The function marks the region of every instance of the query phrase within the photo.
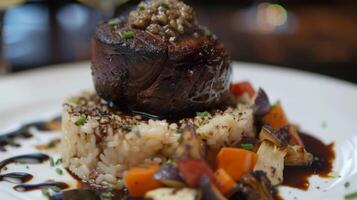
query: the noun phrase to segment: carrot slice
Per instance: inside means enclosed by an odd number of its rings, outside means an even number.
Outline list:
[[[189,159],[185,160],[178,160],[177,162],[177,166],[179,170],[181,175],[189,187],[197,187],[199,184],[199,180],[202,175],[206,175],[208,177],[212,180],[214,180],[213,175],[213,173],[211,169],[205,161],[201,160],[196,160]]]
[[[241,82],[233,84],[230,85],[230,91],[236,95],[237,96],[241,96],[245,93],[246,93],[251,97],[253,97],[255,94],[256,93],[254,89],[250,83],[251,82],[246,81],[242,81],[244,82]]]
[[[281,128],[287,125],[289,125],[289,122],[280,102],[278,104],[272,107],[270,111],[263,116],[262,120],[264,124],[267,124],[271,126],[272,128],[277,129]],[[291,141],[290,139],[289,144],[295,144],[299,145],[304,146],[303,142],[300,137],[295,127],[291,126],[290,125],[289,130],[291,137]]]
[[[132,168],[129,170],[124,178],[126,184],[130,194],[134,197],[140,197],[144,196],[146,192],[160,187],[163,185],[158,181],[153,179],[154,174],[159,170],[160,166],[156,164],[155,164],[143,167],[136,167]]]
[[[222,194],[226,194],[232,190],[237,184],[236,183],[228,173],[223,169],[219,169],[215,171],[214,176],[216,181],[216,185],[219,190],[220,190]]]
[[[277,129],[284,127],[284,126],[289,124],[288,120],[282,107],[280,103],[279,103],[276,105],[271,107],[270,111],[263,116],[262,120],[264,124],[267,124],[271,126],[272,128]]]
[[[248,172],[252,171],[256,163],[257,159],[257,154],[253,152],[238,148],[223,147],[220,151],[217,156],[217,168],[219,169],[223,169],[231,176],[233,180],[238,181],[241,176]]]

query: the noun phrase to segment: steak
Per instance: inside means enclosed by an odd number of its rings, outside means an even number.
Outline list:
[[[138,111],[161,116],[170,116],[188,112],[207,110],[218,106],[224,99],[229,87],[231,72],[229,57],[223,46],[214,35],[208,34],[204,28],[198,26],[195,35],[183,35],[174,42],[167,41],[158,36],[144,30],[132,28],[125,19],[121,19],[119,23],[114,27],[107,23],[103,23],[98,26],[92,40],[92,63],[91,68],[96,91],[101,98],[118,106],[126,108],[132,111]],[[120,35],[124,32],[134,33],[132,37],[126,38]]]

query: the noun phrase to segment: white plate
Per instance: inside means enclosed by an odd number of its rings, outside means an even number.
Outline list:
[[[291,121],[300,124],[303,130],[312,133],[326,143],[335,142],[336,159],[334,163],[334,178],[326,179],[315,177],[310,178],[310,189],[306,191],[285,187],[280,187],[280,191],[284,199],[329,199],[333,200],[344,199],[344,195],[357,190],[357,164],[357,85],[319,75],[269,66],[244,63],[235,63],[233,76],[234,80],[250,80],[254,86],[264,88],[268,94],[271,100],[281,100]],[[65,98],[84,89],[93,88],[89,67],[89,63],[76,63],[35,70],[0,78],[0,131],[4,132],[15,128],[25,122],[46,119],[59,114],[61,110],[61,104]],[[50,167],[48,163],[43,164],[30,165],[30,173],[33,173],[35,178],[28,183],[34,183],[43,181],[49,178],[66,181],[73,180],[67,175],[59,175],[55,173],[55,169]],[[12,188],[15,184],[0,182],[0,199],[45,199],[39,191],[23,193],[16,192]],[[10,148],[6,153],[0,152],[0,160],[26,152],[34,152],[33,143],[43,143],[50,138],[58,137],[57,133],[50,133],[45,136],[37,136],[30,140],[23,141],[24,147],[18,149]],[[11,165],[8,170],[25,170],[23,165]],[[345,188],[344,185],[347,181],[351,183],[351,187]]]

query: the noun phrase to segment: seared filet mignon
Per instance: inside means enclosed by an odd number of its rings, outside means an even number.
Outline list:
[[[92,72],[95,88],[100,97],[117,105],[124,106],[130,110],[139,111],[157,115],[172,115],[183,112],[209,109],[218,105],[227,91],[230,80],[231,71],[229,59],[227,53],[215,36],[208,34],[204,28],[198,27],[194,29],[194,34],[183,34],[176,38],[174,42],[168,40],[147,30],[135,28],[128,23],[125,18],[114,25],[107,23],[103,23],[98,26],[92,41]]]

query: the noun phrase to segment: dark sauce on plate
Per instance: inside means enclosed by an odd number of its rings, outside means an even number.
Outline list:
[[[45,189],[53,187],[55,187],[61,190],[69,187],[66,183],[62,182],[50,181],[46,181],[46,182],[35,184],[23,184],[17,185],[13,187],[14,189],[15,190],[19,192],[25,192],[34,190]]]
[[[33,177],[32,175],[24,172],[13,172],[11,173],[1,174],[0,177],[0,181],[6,181],[12,183],[18,184],[20,183],[24,183],[30,181]]]
[[[59,130],[60,126],[61,117],[57,117],[48,121],[40,121],[28,123],[23,125],[17,129],[8,133],[2,134],[0,134],[0,151],[6,151],[6,146],[8,145],[16,147],[20,147],[21,145],[15,141],[17,140],[15,139],[22,138],[31,138],[34,136],[30,133],[29,128],[33,127],[41,131],[44,131]]]
[[[319,177],[328,178],[333,166],[333,162],[335,158],[335,154],[333,148],[334,144],[325,145],[322,141],[308,134],[304,133],[300,133],[300,136],[303,141],[305,145],[306,150],[314,155],[314,160],[311,166],[303,167],[290,167],[286,166],[284,169],[284,180],[283,185],[292,187],[297,188],[303,190],[307,190],[309,187],[309,182],[308,178],[313,175],[318,175]]]
[[[26,164],[41,163],[49,159],[49,156],[45,154],[39,153],[34,153],[32,154],[28,154],[16,156],[5,159],[0,162],[0,172],[7,165],[11,163],[21,163]],[[32,175],[24,172],[12,172],[14,173],[0,174],[0,181],[5,181],[18,184],[19,183],[24,183],[32,179],[33,177]]]

